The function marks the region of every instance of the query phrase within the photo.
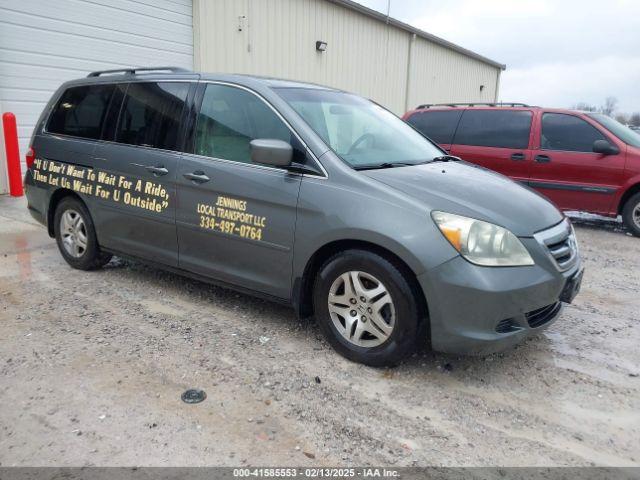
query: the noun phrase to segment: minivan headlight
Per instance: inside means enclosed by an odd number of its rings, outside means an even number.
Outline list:
[[[437,211],[433,211],[432,218],[444,236],[463,257],[472,263],[483,266],[519,266],[534,265],[534,261],[522,243],[515,235],[505,228],[486,222],[458,215]]]

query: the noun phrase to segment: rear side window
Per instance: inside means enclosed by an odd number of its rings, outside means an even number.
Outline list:
[[[304,162],[304,155],[301,146],[286,124],[258,96],[239,88],[223,85],[210,84],[206,87],[197,121],[194,154],[246,163],[251,163],[250,142],[255,139],[279,139],[291,144],[294,148],[294,161]]]
[[[110,100],[115,88],[114,85],[89,85],[69,88],[65,91],[56,105],[50,117],[46,130],[50,133],[67,135],[91,139],[99,139]]]
[[[462,114],[463,110],[449,110],[445,111],[433,111],[419,112],[412,115],[406,121],[422,133],[437,143],[442,144],[452,144],[454,134],[459,121]]]
[[[176,150],[181,117],[189,87],[188,83],[171,82],[157,83],[131,83],[128,87],[121,110],[116,135],[116,142],[151,147],[169,150]]]
[[[454,140],[454,144],[504,148],[523,149],[528,148],[532,117],[532,113],[528,111],[503,110],[466,110],[463,115]]]
[[[594,127],[585,121],[577,117],[572,115],[552,113],[544,113],[542,119],[541,148],[547,150],[571,151],[582,152],[593,152],[593,145],[596,140],[606,140],[606,138]]]

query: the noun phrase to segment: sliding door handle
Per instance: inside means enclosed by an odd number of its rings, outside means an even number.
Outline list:
[[[143,168],[149,172],[154,174],[156,176],[161,176],[165,175],[169,173],[169,170],[167,169],[162,165],[154,166],[149,166],[141,164],[135,163],[130,163],[131,167],[132,166]]]
[[[537,163],[547,163],[551,162],[551,157],[550,157],[546,155],[536,155],[534,159]]]
[[[169,173],[169,170],[167,169],[163,166],[146,166],[145,169],[156,176],[163,176]]]
[[[192,173],[187,173],[183,174],[183,177],[195,183],[200,184],[210,181],[210,179],[204,172],[200,171],[196,171]]]

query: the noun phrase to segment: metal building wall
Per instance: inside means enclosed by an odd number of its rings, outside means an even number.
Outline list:
[[[353,91],[398,110],[404,106],[409,35],[399,29],[391,28],[376,20],[323,0],[196,0],[194,4],[195,64],[202,71],[258,74],[318,83]],[[327,52],[316,52],[315,44],[319,39],[328,43]]]
[[[478,60],[458,53],[417,36],[411,48],[411,59],[409,72],[408,109],[424,103],[463,102],[495,102],[498,98],[499,80],[501,69]]]
[[[367,15],[334,1],[322,0],[194,0],[194,63],[196,69],[207,72],[248,73],[318,83],[354,92],[375,100],[400,115],[419,103],[441,101],[495,101],[500,68],[437,44],[403,29]],[[328,43],[327,52],[316,52],[315,44],[319,39]]]

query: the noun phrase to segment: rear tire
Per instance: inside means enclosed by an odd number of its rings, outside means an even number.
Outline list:
[[[636,237],[640,237],[640,192],[634,195],[626,201],[622,211],[622,216],[623,222],[627,229]]]
[[[91,216],[85,205],[75,197],[66,197],[57,205],[54,216],[54,231],[57,244],[64,259],[71,267],[81,270],[94,270],[100,268],[110,261],[112,256],[101,251],[98,244],[94,226]]]
[[[339,253],[328,259],[319,270],[315,280],[313,298],[315,318],[326,339],[338,353],[353,361],[376,367],[393,366],[415,351],[419,328],[420,313],[419,304],[408,280],[398,267],[384,257],[369,251],[353,249]]]

